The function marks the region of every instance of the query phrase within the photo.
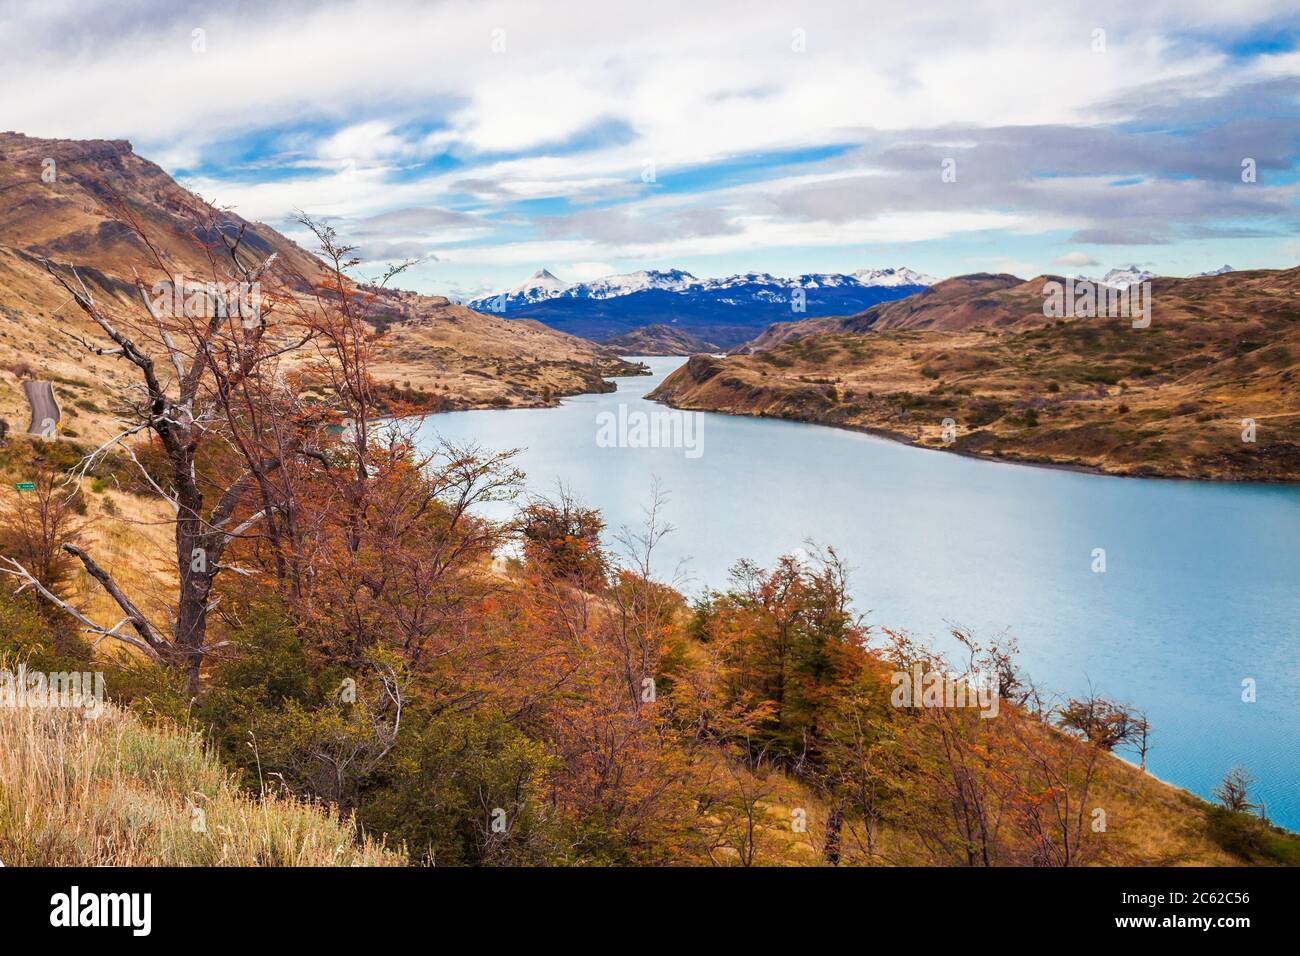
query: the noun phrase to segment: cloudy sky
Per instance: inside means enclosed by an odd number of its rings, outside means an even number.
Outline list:
[[[568,281],[643,268],[681,267],[703,276],[760,270],[786,275],[902,264],[941,276],[978,271],[1095,273],[1130,262],[1174,276],[1218,267],[1282,267],[1300,263],[1300,10],[1294,0],[1145,2],[834,2],[411,2],[368,0],[265,3],[0,0],[0,127],[40,136],[125,139],[205,198],[293,234],[294,210],[332,220],[378,271],[385,260],[424,257],[404,283],[421,291],[466,296],[516,284],[543,265]]]

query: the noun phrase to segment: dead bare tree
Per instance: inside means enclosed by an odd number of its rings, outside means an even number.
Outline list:
[[[152,659],[184,668],[188,692],[196,694],[207,645],[207,619],[215,604],[213,591],[227,547],[265,521],[278,507],[266,488],[266,478],[283,464],[283,457],[248,458],[239,469],[240,436],[257,427],[242,414],[254,382],[260,381],[264,367],[296,346],[291,322],[282,323],[271,336],[269,318],[278,302],[288,299],[274,290],[263,296],[259,284],[271,277],[276,255],[254,262],[243,246],[245,226],[221,215],[194,234],[221,237],[224,257],[205,247],[212,274],[194,282],[171,273],[165,258],[125,208],[120,215],[149,251],[150,265],[163,279],[148,287],[138,274],[135,283],[141,305],[120,315],[121,303],[98,301],[76,268],[46,263],[47,271],[98,330],[99,338],[65,332],[90,353],[114,357],[132,366],[136,379],[125,397],[120,432],[87,455],[73,472],[72,480],[80,478],[99,460],[114,451],[133,460],[148,486],[174,511],[174,559],[179,585],[168,628],[155,623],[86,550],[70,542],[62,546],[97,580],[126,616],[113,628],[97,624],[45,588],[20,564],[4,568],[75,618],[91,633],[131,645]],[[143,464],[128,441],[146,435],[162,452],[161,463]],[[135,636],[123,632],[128,623]]]

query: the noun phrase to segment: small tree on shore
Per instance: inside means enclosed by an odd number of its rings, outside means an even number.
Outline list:
[[[1255,809],[1257,805],[1251,801],[1249,792],[1255,781],[1244,768],[1238,766],[1229,770],[1219,785],[1212,791],[1212,795],[1229,811],[1243,813],[1247,813]]]

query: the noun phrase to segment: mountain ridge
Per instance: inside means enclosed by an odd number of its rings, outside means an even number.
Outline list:
[[[92,354],[69,342],[67,334],[96,335],[46,271],[46,262],[74,268],[98,300],[113,308],[139,309],[135,270],[152,271],[154,251],[168,271],[192,278],[212,274],[204,246],[220,238],[205,231],[211,221],[229,237],[242,233],[241,248],[260,260],[276,254],[275,270],[293,294],[310,295],[324,264],[269,226],[215,208],[177,183],[158,165],[138,155],[128,141],[44,139],[0,132],[0,418],[25,424],[28,416],[21,383],[35,379],[55,382],[67,420],[63,435],[105,437],[115,428],[108,405],[131,381],[120,361]],[[376,289],[375,320],[383,347],[374,371],[380,383],[432,408],[551,405],[562,395],[613,388],[603,375],[635,374],[636,369],[590,342],[531,323],[516,323],[472,311],[443,297]]]
[[[1132,317],[1043,316],[1045,276],[1026,281],[1014,276],[981,274],[945,280],[925,292],[840,319],[813,319],[770,328],[744,351],[721,358],[698,355],[670,375],[649,397],[679,408],[792,419],[861,430],[932,448],[973,455],[1133,476],[1300,482],[1300,273],[1297,269],[1234,271],[1212,276],[1151,279],[1149,324],[1135,326]]]
[[[842,315],[854,313],[882,301],[899,298],[927,288],[919,281],[932,279],[910,269],[859,270],[862,276],[833,273],[811,273],[791,278],[751,272],[714,279],[700,279],[681,269],[645,270],[569,285],[546,269],[539,269],[528,281],[508,291],[469,301],[469,307],[492,314],[535,319],[554,328],[603,343],[651,325],[668,325],[722,347],[734,347],[750,339],[773,320],[790,315]]]

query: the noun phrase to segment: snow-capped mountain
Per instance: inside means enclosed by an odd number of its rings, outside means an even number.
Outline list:
[[[1156,276],[1152,273],[1142,269],[1135,265],[1131,265],[1127,267],[1110,269],[1098,282],[1102,285],[1122,289],[1134,284],[1150,280]]]
[[[1205,277],[1222,275],[1234,271],[1233,267],[1226,264],[1219,268],[1214,270],[1203,272],[1195,273],[1190,277]]]
[[[515,306],[543,301],[561,294],[571,287],[548,270],[544,268],[538,270],[524,282],[491,298],[505,297],[505,301]],[[488,300],[477,300],[484,302]]]
[[[568,283],[558,278],[547,269],[541,268],[523,283],[510,289],[473,300],[467,304],[480,311],[509,312],[522,307],[556,298],[589,299],[604,299],[615,298],[653,289],[678,292],[700,283],[693,275],[682,270],[648,270],[609,276],[583,283]]]
[[[576,298],[586,297],[600,299],[617,297],[651,289],[679,292],[700,284],[700,280],[688,272],[676,269],[663,270],[646,270],[605,277],[570,287],[564,294]]]
[[[862,285],[889,287],[911,285],[920,285],[927,286],[934,285],[938,280],[934,277],[927,274],[917,272],[905,267],[900,268],[868,269],[859,269],[852,274]]]
[[[610,299],[650,290],[658,290],[679,293],[697,290],[709,291],[747,286],[771,287],[786,290],[794,288],[832,288],[929,286],[937,281],[934,277],[904,268],[860,269],[851,274],[806,274],[790,278],[779,277],[768,273],[748,273],[719,278],[700,279],[681,269],[647,270],[604,277],[587,282],[568,284],[543,267],[526,281],[510,289],[473,300],[468,304],[472,307],[496,311],[556,298],[595,299]]]
[[[908,268],[860,269],[853,274],[829,273],[782,277],[766,273],[748,273],[703,280],[681,269],[646,270],[569,284],[543,268],[518,287],[470,301],[470,308],[535,319],[559,329],[600,341],[654,323],[677,325],[725,348],[744,341],[771,322],[830,315],[852,315],[882,301],[901,298],[924,290],[936,280]]]

